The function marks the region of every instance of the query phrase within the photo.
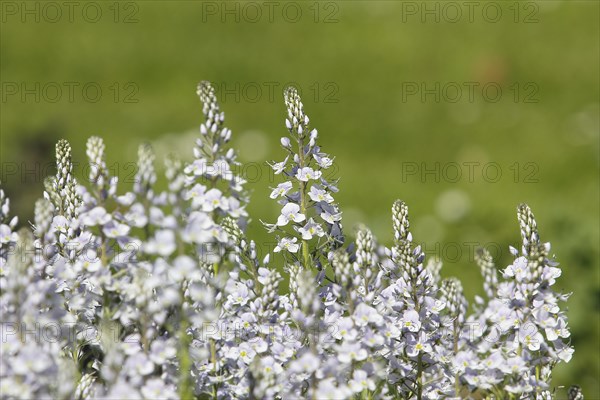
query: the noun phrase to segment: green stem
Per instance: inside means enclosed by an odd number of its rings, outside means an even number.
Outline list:
[[[419,353],[418,357],[417,366],[416,384],[417,386],[417,400],[422,400],[422,381],[421,383],[423,370],[422,359],[422,353]]]
[[[179,340],[180,346],[179,351],[180,373],[180,383],[179,391],[180,399],[184,400],[193,399],[194,397],[194,392],[190,373],[191,369],[191,361],[189,351],[190,341],[190,337],[187,333],[188,324],[187,319],[183,316],[181,322],[179,336],[180,336]]]
[[[216,349],[216,345],[214,339],[210,339],[211,362],[213,366],[213,373],[216,378],[217,370]],[[218,389],[218,385],[216,382],[213,386],[213,398],[216,399],[217,397]]]
[[[306,216],[307,211],[306,202],[307,204],[306,193],[306,183],[303,181],[299,181],[300,193],[300,212]],[[311,268],[312,266],[311,260],[309,252],[309,246],[308,241],[302,239],[302,254],[305,268]],[[301,136],[298,140],[299,148],[299,163],[300,168],[305,168],[305,161],[303,139]]]

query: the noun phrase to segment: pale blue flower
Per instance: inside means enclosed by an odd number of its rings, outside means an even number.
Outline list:
[[[520,343],[526,346],[529,350],[534,351],[539,350],[544,340],[543,336],[541,334],[534,325],[529,324],[520,328],[518,334]]]
[[[288,203],[281,209],[281,214],[278,218],[277,223],[278,226],[284,226],[288,224],[288,222],[292,221],[297,223],[305,220],[305,215],[300,212],[300,208],[297,204],[293,203]]]
[[[141,393],[145,399],[160,400],[168,400],[175,399],[179,398],[175,389],[172,385],[167,385],[162,379],[156,378],[152,378],[147,381],[145,385],[141,389]]]
[[[319,381],[315,393],[315,399],[332,400],[336,400],[349,398],[353,393],[351,389],[345,385],[339,385],[335,378],[326,378]]]
[[[162,340],[163,339],[158,339],[153,341],[151,345],[149,357],[151,361],[155,363],[156,365],[160,365],[166,362],[175,358],[177,354],[175,343],[172,339]]]
[[[238,219],[242,217],[247,217],[248,215],[247,211],[245,209],[245,205],[242,204],[237,198],[233,197],[229,197],[227,198],[228,208],[228,214],[233,218]]]
[[[112,220],[103,226],[102,230],[105,235],[109,238],[114,238],[123,237],[128,235],[130,231],[130,226]]]
[[[527,272],[527,259],[524,257],[518,257],[513,263],[513,264],[508,266],[504,271],[505,276],[510,277],[514,277],[517,282],[521,282],[525,279]]]
[[[333,159],[332,159],[325,155],[316,154],[312,154],[315,159],[317,163],[321,168],[326,169],[330,167],[333,163]]]
[[[310,190],[308,194],[313,201],[317,202],[321,202],[332,203],[334,200],[332,196],[324,190],[315,185],[312,185]]]
[[[376,309],[364,303],[360,303],[356,308],[353,315],[355,323],[359,326],[364,326],[369,323],[373,323],[378,324],[382,322],[383,318],[377,311]]]
[[[356,329],[354,329],[354,323],[352,319],[353,318],[346,317],[338,319],[334,322],[332,329],[332,334],[333,338],[338,339],[348,340],[349,341],[353,340],[357,337],[358,333]]]
[[[234,292],[230,294],[229,299],[230,298],[233,304],[244,305],[249,301],[249,291],[247,286],[243,284],[237,283],[235,286],[235,290]]]
[[[65,217],[61,215],[58,215],[53,218],[51,226],[53,230],[59,232],[64,233],[66,234],[69,228],[69,222]],[[4,229],[3,230],[3,236],[8,236],[8,230]],[[4,240],[8,240],[8,237],[7,239]]]
[[[206,186],[201,184],[197,183],[185,193],[185,200],[192,200],[192,207],[199,208],[202,204],[204,200],[204,195],[206,192]]]
[[[149,239],[145,244],[144,249],[147,253],[152,254],[157,254],[164,257],[171,255],[175,251],[176,247],[175,235],[173,231],[169,230],[159,230],[155,233],[154,237]]]
[[[568,329],[567,323],[564,318],[560,317],[554,326],[545,328],[546,337],[549,341],[553,341],[559,338],[566,338],[570,337],[570,333]]]
[[[214,177],[220,177],[227,181],[232,180],[234,176],[232,172],[229,163],[225,160],[221,159],[216,161],[208,168],[207,175]]]
[[[289,158],[289,156],[288,156],[281,162],[270,164],[269,164],[274,171],[274,174],[280,174],[285,170],[286,164]],[[289,140],[288,138],[288,142],[289,144]]]
[[[275,199],[275,198],[284,196],[291,190],[293,186],[291,182],[287,181],[282,183],[281,183],[271,192],[270,197],[271,199]]]
[[[298,180],[306,182],[310,180],[317,180],[321,177],[322,173],[321,171],[316,171],[309,167],[304,167],[299,169],[296,173],[296,177]]]
[[[80,214],[79,219],[82,224],[86,226],[90,226],[103,225],[111,220],[112,216],[106,212],[105,208],[97,206],[90,210],[84,213]]]
[[[368,353],[366,349],[364,349],[360,343],[343,342],[342,344],[337,346],[337,358],[340,362],[349,364],[353,361],[363,361],[368,357]]]
[[[125,219],[130,226],[140,228],[146,226],[148,219],[147,212],[144,206],[140,203],[134,203],[125,215]]]
[[[255,350],[249,343],[245,342],[244,342],[242,343],[241,343],[238,349],[238,355],[239,357],[244,363],[249,364],[251,363],[256,355],[256,351]]]
[[[16,232],[12,232],[12,231],[9,226],[5,224],[1,224],[0,227],[0,243],[3,244],[12,242],[16,242],[18,240],[18,236]]]
[[[334,224],[339,221],[340,221],[342,217],[342,213],[340,212],[336,212],[332,213],[328,210],[323,212],[320,215],[323,220],[330,224]]]
[[[403,322],[402,326],[411,332],[417,332],[421,329],[421,324],[419,314],[415,310],[409,309],[411,310],[406,310],[403,314],[402,320]]]
[[[508,357],[505,362],[499,365],[501,371],[507,374],[512,374],[519,375],[524,373],[527,369],[526,364],[522,357],[516,356],[512,357]]]
[[[202,212],[194,212],[189,215],[189,220],[184,229],[182,236],[187,242],[198,243],[203,243],[210,242],[213,236],[211,231],[214,223],[208,215]]]
[[[425,332],[422,331],[417,334],[409,334],[406,336],[407,340],[407,344],[406,351],[408,355],[412,357],[416,357],[420,353],[432,353],[433,349]]]
[[[129,357],[126,362],[124,366],[130,376],[143,376],[151,374],[154,370],[155,366],[150,360],[147,355],[142,352],[137,352]]]
[[[292,253],[296,253],[299,249],[299,244],[295,243],[297,242],[297,238],[293,237],[291,238],[282,238],[274,249],[274,252],[281,252],[282,250],[286,250]]]
[[[298,228],[298,232],[302,235],[302,240],[310,240],[315,236],[322,237],[325,233],[322,227],[318,224],[311,218],[310,218],[306,225],[302,227]]]
[[[310,352],[304,352],[301,356],[292,362],[289,368],[289,373],[301,373],[299,372],[311,373],[315,371],[319,366],[319,359],[315,355]]]
[[[201,209],[206,212],[211,212],[218,208],[222,210],[228,210],[228,205],[227,200],[219,189],[213,188],[206,192],[203,198]]]
[[[369,377],[366,371],[358,369],[353,372],[352,378],[349,382],[349,386],[353,391],[354,393],[358,393],[362,392],[366,390],[374,391],[376,387],[375,381]]]

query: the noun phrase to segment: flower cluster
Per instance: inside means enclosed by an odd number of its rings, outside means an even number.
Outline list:
[[[280,174],[286,179],[274,188],[270,195],[270,199],[278,199],[278,203],[282,206],[280,214],[275,224],[265,224],[269,231],[280,233],[275,252],[283,252],[288,262],[300,264],[309,269],[313,267],[321,270],[329,252],[343,244],[344,238],[342,233],[341,214],[332,194],[338,191],[335,181],[327,181],[327,170],[333,165],[333,158],[323,152],[317,144],[318,131],[310,128],[310,118],[305,114],[303,104],[296,89],[290,86],[285,91],[284,96],[287,109],[287,116],[285,123],[290,136],[281,137],[281,145],[287,154],[283,161],[270,164],[275,174]]]
[[[256,242],[246,236],[248,196],[234,150],[227,146],[231,138],[211,84],[203,81],[198,87],[204,118],[189,165],[172,155],[165,160],[165,186],[159,186],[154,153],[149,143],[139,146],[136,178],[132,190],[120,192],[118,178],[110,175],[105,163],[105,145],[100,137],[89,138],[86,151],[91,166],[87,188],[74,179],[70,144],[62,139],[56,146],[57,175],[46,179],[44,196],[36,202],[33,227],[16,230],[17,220],[9,217],[9,201],[0,189],[0,304],[2,331],[0,370],[1,398],[286,399],[299,398],[322,399],[550,399],[554,394],[551,379],[554,366],[573,357],[567,318],[561,305],[569,296],[552,290],[561,270],[549,255],[550,245],[540,240],[534,215],[525,204],[517,208],[523,245],[511,265],[499,273],[489,253],[481,249],[475,258],[483,276],[485,297],[476,297],[470,313],[460,280],[440,277],[441,261],[425,259],[423,251],[412,241],[407,204],[396,200],[390,216],[395,239],[389,248],[378,242],[368,227],[360,226],[353,236],[343,232],[341,211],[334,198],[337,182],[330,176],[333,158],[321,150],[297,90],[289,87],[284,94],[288,135],[280,140],[286,159],[270,164],[282,180],[269,195],[279,203],[280,214],[273,223],[263,223],[278,245],[262,259],[258,258]],[[573,385],[568,394],[571,399],[584,399],[580,389]]]

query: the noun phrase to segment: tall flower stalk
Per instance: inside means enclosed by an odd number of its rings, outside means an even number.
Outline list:
[[[287,113],[285,123],[290,136],[282,137],[280,142],[287,155],[283,161],[271,164],[275,175],[281,174],[286,180],[272,190],[270,197],[277,200],[283,208],[275,224],[265,224],[270,232],[281,234],[274,252],[281,252],[292,262],[299,262],[304,268],[322,270],[324,263],[328,263],[328,253],[341,246],[344,241],[341,222],[341,213],[332,195],[337,191],[337,181],[330,182],[325,175],[327,171],[333,164],[333,158],[323,152],[317,144],[318,132],[310,127],[310,120],[304,111],[304,106],[296,88],[290,86],[283,92]]]

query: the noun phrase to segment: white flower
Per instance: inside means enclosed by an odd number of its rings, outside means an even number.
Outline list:
[[[403,322],[402,326],[411,332],[418,332],[421,327],[421,323],[419,318],[419,314],[414,310],[408,310],[403,313],[402,318]]]
[[[321,177],[322,173],[321,171],[315,171],[311,168],[309,167],[299,168],[296,174],[296,177],[298,180],[306,182],[312,179],[317,180]]]
[[[184,229],[182,236],[185,241],[195,243],[203,243],[210,242],[212,238],[212,228],[214,223],[210,217],[206,213],[200,212],[191,212],[188,223]]]
[[[352,390],[344,385],[340,385],[338,381],[337,383],[335,378],[326,378],[318,381],[318,386],[315,393],[315,398],[321,400],[331,400],[346,399],[352,397]]]
[[[170,230],[158,230],[155,234],[154,238],[149,239],[145,244],[144,249],[147,253],[152,254],[157,254],[164,257],[171,255],[175,251],[176,247],[175,236],[174,232]]]
[[[342,213],[341,212],[331,213],[329,211],[325,211],[320,214],[320,215],[323,220],[330,224],[335,224],[336,221],[340,221],[342,217]]]
[[[295,242],[297,242],[297,238],[293,237],[294,238],[282,238],[277,245],[274,250],[274,252],[280,252],[284,249],[292,253],[296,253],[299,249],[299,245]]]
[[[278,218],[277,223],[278,226],[285,226],[290,221],[297,222],[301,222],[305,220],[305,216],[299,212],[301,208],[297,204],[293,203],[288,203],[281,209],[281,214]]]
[[[254,358],[256,354],[256,352],[252,346],[248,343],[246,342],[242,342],[244,343],[241,343],[238,350],[239,358],[241,358],[246,364],[250,364]]]
[[[420,352],[431,353],[432,351],[432,347],[425,332],[421,331],[417,336],[413,334],[407,334],[407,344],[406,353],[411,357],[416,357]]]
[[[513,264],[508,266],[504,271],[505,276],[510,277],[514,277],[517,282],[522,281],[526,276],[528,266],[526,257],[520,257],[515,260]]]
[[[374,323],[378,324],[382,322],[383,318],[377,311],[377,310],[371,307],[364,303],[360,303],[356,308],[353,315],[355,321],[358,326],[364,326],[370,323]]]
[[[90,256],[85,258],[82,264],[82,267],[86,270],[90,272],[94,272],[98,271],[102,267],[102,263],[99,257],[92,257]]]
[[[130,232],[130,227],[124,224],[119,223],[113,220],[104,225],[103,229],[103,233],[109,238],[114,238],[126,236]]]
[[[261,364],[263,369],[263,372],[268,375],[275,374],[279,374],[284,371],[280,364],[276,362],[276,361],[273,357],[269,356],[260,359]]]
[[[202,204],[202,210],[206,212],[210,212],[218,208],[224,210],[228,210],[228,205],[227,200],[219,189],[213,188],[208,191],[204,196]]]
[[[149,211],[149,219],[151,224],[162,228],[177,229],[177,222],[175,218],[171,215],[165,216],[164,212],[160,208],[156,207],[151,207]]]
[[[180,282],[187,278],[191,277],[193,273],[197,268],[196,263],[191,257],[184,255],[176,257],[171,266],[168,270],[168,275],[172,280],[176,282]]]
[[[363,370],[355,370],[352,377],[353,378],[349,381],[349,385],[355,394],[364,391],[362,390],[367,390],[374,391],[376,387],[375,382],[369,378],[367,372]]]
[[[11,242],[16,242],[18,239],[18,234],[14,232],[12,232],[9,226],[5,224],[1,224],[0,227],[0,243],[3,244]]]
[[[147,224],[148,220],[146,213],[145,207],[140,203],[136,203],[131,206],[129,210],[125,215],[125,219],[128,224],[134,227],[143,227]]]
[[[571,359],[574,352],[573,348],[561,342],[557,342],[559,343],[556,343],[557,349],[557,355],[559,359],[565,362],[569,362]]]
[[[129,357],[124,367],[128,372],[131,375],[143,376],[151,374],[154,370],[154,365],[146,355],[142,352],[137,352]]]
[[[310,373],[314,372],[320,365],[320,361],[315,355],[310,352],[305,352],[302,356],[295,360],[291,362],[289,369],[290,373],[299,373],[303,372]]]
[[[218,242],[223,243],[227,243],[228,241],[228,237],[224,229],[219,225],[214,225],[211,230],[211,236]]]
[[[326,156],[321,156],[317,154],[315,154],[313,155],[318,164],[321,168],[326,169],[330,167],[333,163],[333,160],[330,158]]]
[[[553,341],[558,339],[559,337],[564,338],[568,338],[570,335],[566,322],[563,318],[559,318],[555,326],[550,328],[546,328],[545,331],[547,337],[549,341]]]
[[[348,364],[354,360],[359,361],[365,360],[368,356],[367,350],[362,347],[360,343],[351,343],[345,342],[338,346],[337,347],[337,358],[340,362]]]
[[[227,199],[228,203],[228,208],[229,206],[228,214],[233,218],[238,218],[243,217],[248,215],[248,214],[245,209],[245,206],[241,204],[241,203],[237,198],[233,197],[230,197]]]
[[[524,344],[529,350],[534,351],[539,350],[543,341],[544,341],[543,337],[541,334],[533,324],[527,324],[519,329],[519,339],[520,343]]]
[[[270,195],[270,199],[274,199],[278,197],[285,196],[292,188],[293,187],[291,182],[287,181],[282,183],[281,183],[274,189]]]
[[[158,340],[158,339],[152,342],[149,356],[150,360],[159,365],[163,364],[168,361],[176,357],[177,353],[176,347],[174,345],[170,340]]]
[[[248,302],[249,298],[249,294],[248,287],[245,285],[237,282],[235,286],[236,288],[234,292],[230,294],[229,298],[230,298],[233,304],[245,305]]]
[[[187,200],[192,200],[192,208],[200,208],[204,200],[204,195],[206,191],[206,186],[199,184],[195,184],[192,188],[187,191],[184,198]]]
[[[282,173],[286,166],[289,156],[288,156],[281,162],[277,163],[269,164],[274,171],[274,174],[278,174]]]
[[[111,214],[108,214],[103,207],[95,207],[80,216],[80,221],[83,225],[88,226],[104,225],[112,219]]]
[[[141,392],[144,398],[150,400],[150,399],[154,400],[177,399],[178,397],[176,391],[172,385],[167,385],[162,379],[158,378],[150,378],[141,389]]]
[[[354,324],[351,318],[345,317],[335,322],[333,330],[332,335],[335,339],[353,340],[357,337],[357,332],[354,328]]]
[[[324,190],[314,185],[312,185],[310,190],[308,194],[311,199],[316,202],[321,202],[332,203],[334,200],[332,196]]]
[[[304,227],[298,228],[298,232],[302,235],[302,240],[308,240],[312,239],[313,235],[320,237],[322,237],[325,233],[320,225],[315,222],[311,217]]]
[[[365,332],[364,339],[364,341],[367,346],[372,347],[378,347],[384,344],[385,341],[383,336],[380,335],[373,330],[369,329]]]
[[[123,195],[119,196],[116,197],[116,199],[117,203],[124,206],[129,206],[135,201],[136,197],[134,193],[129,192]]]
[[[221,159],[214,162],[212,166],[207,169],[207,174],[214,177],[221,176],[224,180],[229,181],[233,178],[233,174],[230,169],[229,163],[225,160]]]
[[[184,171],[188,174],[192,174],[196,176],[200,176],[205,174],[206,172],[207,174],[207,163],[205,159],[200,158],[195,160],[190,165],[186,166],[185,170]],[[195,154],[195,155],[197,158],[200,154]],[[196,149],[194,149],[194,152],[196,153]]]
[[[58,215],[53,218],[52,223],[51,225],[53,230],[63,233],[67,232],[69,228],[69,223],[67,219],[63,216],[62,215]],[[3,230],[3,236],[6,236],[8,231],[4,227]],[[5,240],[9,240],[7,239],[2,239]],[[6,227],[10,230],[10,228]]]

